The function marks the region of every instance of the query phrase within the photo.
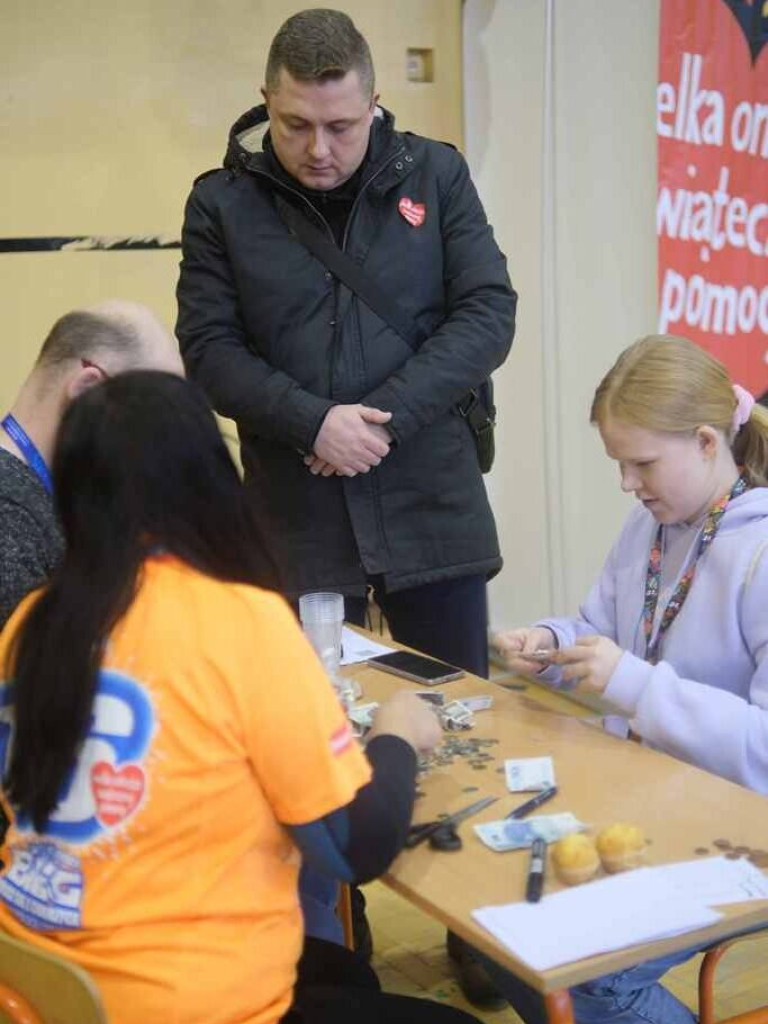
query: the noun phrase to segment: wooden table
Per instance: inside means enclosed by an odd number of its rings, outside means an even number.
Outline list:
[[[424,796],[417,801],[413,820],[418,823],[461,808],[486,795],[500,795],[500,801],[458,827],[465,843],[460,853],[438,853],[425,844],[400,855],[383,881],[544,995],[551,1024],[573,1024],[568,987],[685,948],[714,941],[768,923],[768,900],[718,908],[724,918],[708,928],[571,963],[541,973],[530,968],[471,919],[471,911],[482,906],[515,902],[523,898],[529,858],[528,851],[495,852],[482,845],[471,825],[500,818],[527,797],[507,792],[502,767],[505,758],[550,755],[554,757],[559,793],[539,813],[569,811],[596,830],[622,820],[642,826],[650,842],[647,863],[653,865],[695,859],[697,847],[720,853],[713,843],[720,838],[753,849],[768,849],[768,802],[765,797],[641,745],[612,737],[580,718],[549,708],[527,693],[509,691],[474,676],[437,687],[449,699],[478,694],[493,694],[494,709],[477,713],[475,729],[450,736],[497,739],[499,743],[482,749],[492,756],[485,769],[473,768],[465,757],[456,757],[451,765],[433,768],[418,784]],[[360,664],[343,670],[361,683],[364,701],[384,699],[401,688],[419,689],[418,685]],[[545,892],[563,888],[548,867]]]

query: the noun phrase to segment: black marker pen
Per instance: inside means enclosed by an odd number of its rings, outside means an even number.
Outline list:
[[[556,786],[552,786],[540,792],[535,796],[505,816],[509,819],[517,819],[522,817],[556,795],[558,791]]]
[[[539,901],[543,892],[547,847],[544,839],[538,838],[532,843],[531,856],[527,880],[525,897],[527,902],[535,903]]]

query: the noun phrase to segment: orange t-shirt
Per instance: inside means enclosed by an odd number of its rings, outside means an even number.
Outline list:
[[[101,990],[110,1024],[270,1024],[288,1010],[303,933],[297,890],[300,855],[283,825],[307,823],[345,805],[370,778],[370,766],[352,736],[333,689],[283,599],[256,588],[214,580],[169,557],[147,561],[136,599],[109,639],[94,706],[91,729],[57,809],[42,836],[22,820],[12,823],[3,857],[9,867],[0,878],[0,929],[77,962],[90,972]],[[0,683],[0,766],[6,764],[12,721],[9,686]],[[0,637],[0,665],[29,604],[25,601]]]

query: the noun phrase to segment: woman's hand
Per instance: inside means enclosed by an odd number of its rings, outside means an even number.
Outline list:
[[[395,694],[377,709],[372,727],[367,736],[368,741],[380,735],[396,735],[408,742],[418,754],[429,753],[442,742],[443,734],[441,726],[431,705],[407,690],[402,690]]]
[[[553,657],[553,662],[561,667],[563,681],[577,682],[577,689],[602,694],[618,664],[623,652],[619,646],[607,637],[596,635],[580,637],[574,645],[560,650]]]
[[[538,659],[532,660],[524,656],[536,651],[552,651],[554,655],[557,649],[556,639],[552,631],[546,627],[524,627],[497,634],[494,641],[497,648],[513,671],[529,674],[536,671],[541,671],[547,666],[548,662],[541,663]]]

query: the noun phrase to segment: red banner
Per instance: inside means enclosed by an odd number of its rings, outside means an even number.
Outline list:
[[[760,0],[661,0],[659,79],[657,95],[658,176],[657,218],[659,313],[659,331],[690,337],[723,362],[735,380],[759,396],[768,390],[768,2]]]

